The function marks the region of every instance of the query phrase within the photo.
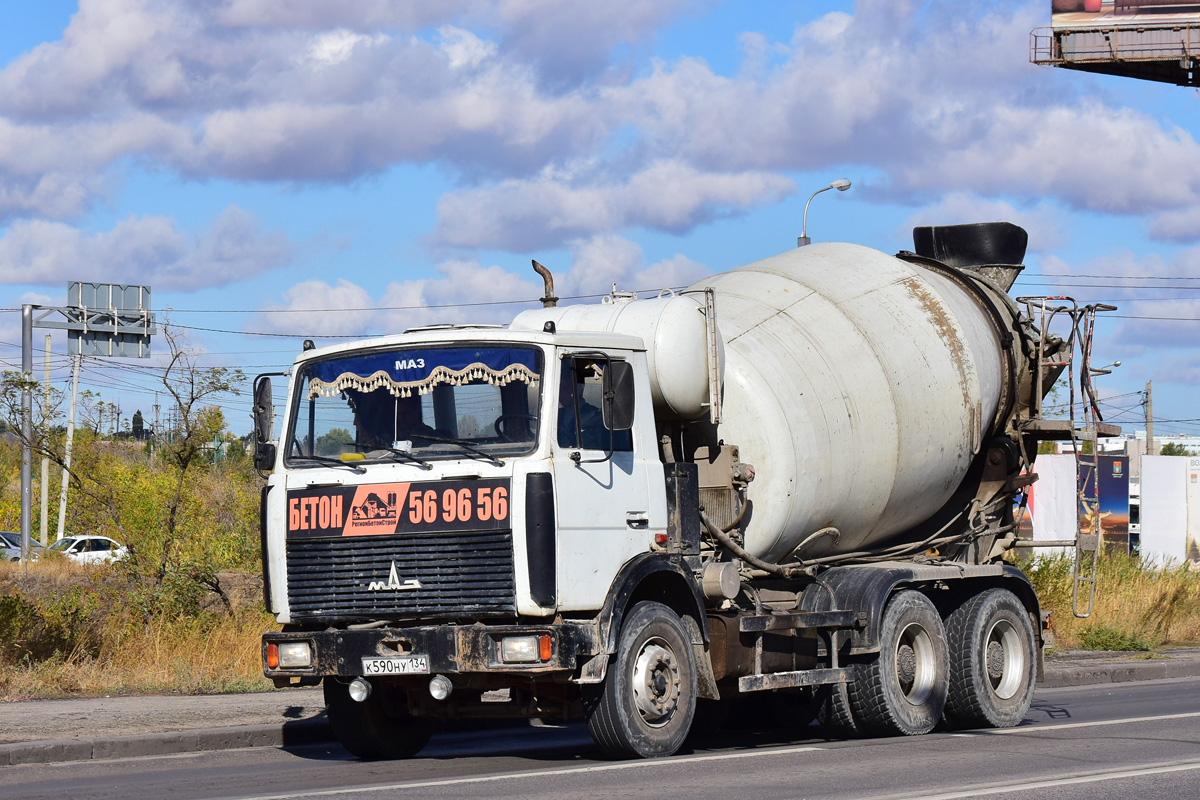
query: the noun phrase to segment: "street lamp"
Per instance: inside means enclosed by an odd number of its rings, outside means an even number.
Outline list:
[[[1111,374],[1113,368],[1120,367],[1122,362],[1118,360],[1110,364],[1108,364],[1098,368],[1089,368],[1090,375],[1104,375]]]
[[[843,192],[847,190],[851,187],[851,182],[847,179],[843,178],[834,181],[827,186],[817,190],[810,197],[806,203],[803,216],[802,232],[797,241],[797,246],[800,247],[810,244],[810,239],[806,236],[807,215],[809,206],[817,194],[833,189]]]

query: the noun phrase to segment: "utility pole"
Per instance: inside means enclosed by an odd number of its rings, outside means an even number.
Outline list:
[[[1153,431],[1152,392],[1151,381],[1147,381],[1145,389],[1145,410],[1146,432],[1147,439],[1146,446],[1146,455],[1155,455],[1155,451]]]
[[[22,453],[20,477],[21,481],[21,508],[20,512],[21,540],[20,546],[22,560],[28,559],[30,550],[32,484],[31,463],[32,455],[30,445],[32,437],[32,392],[28,383],[32,378],[33,305],[25,303],[22,307],[22,378],[26,383],[22,393],[22,410],[21,419]]]
[[[43,455],[41,462],[40,480],[41,484],[40,531],[40,540],[42,547],[48,546],[48,511],[50,478],[49,473],[49,459]],[[52,340],[51,334],[46,334],[44,338],[44,387],[43,424],[48,425],[50,414],[50,396],[51,367],[50,363]]]

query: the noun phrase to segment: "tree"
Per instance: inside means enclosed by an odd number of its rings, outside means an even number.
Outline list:
[[[199,357],[168,324],[161,329],[170,353],[159,377],[169,397],[168,412],[177,422],[171,440],[159,447],[157,464],[151,465],[140,450],[115,446],[101,437],[116,420],[116,404],[99,401],[98,396],[81,393],[81,408],[86,420],[89,407],[94,413],[95,427],[86,423],[78,430],[69,474],[75,499],[71,504],[73,525],[88,532],[109,533],[131,547],[132,556],[120,565],[137,579],[136,606],[149,616],[166,607],[183,608],[209,590],[223,596],[215,571],[235,557],[240,559],[245,548],[230,556],[232,542],[220,535],[236,526],[241,531],[244,487],[240,480],[214,480],[209,452],[225,427],[225,417],[215,402],[226,394],[237,395],[244,378],[242,371],[200,366]],[[51,412],[46,415],[40,402],[34,403],[34,419],[28,443],[36,455],[46,457],[60,468],[64,468],[63,437],[56,421],[61,405],[61,393],[52,392]],[[29,388],[40,398],[42,389],[36,382],[16,371],[0,374],[0,420],[21,438],[22,392]],[[205,518],[207,498],[220,494],[237,497],[237,506],[219,510],[228,519]]]
[[[167,505],[167,520],[155,575],[156,583],[161,584],[171,571],[183,565],[177,562],[179,547],[179,512],[182,505],[189,471],[197,462],[197,458],[225,427],[224,415],[219,407],[204,403],[221,394],[239,395],[239,385],[246,379],[242,371],[221,367],[202,368],[198,364],[198,354],[186,347],[183,338],[165,324],[162,333],[168,344],[170,357],[160,379],[175,407],[178,422],[176,434],[160,451],[164,458],[174,469],[174,487]],[[218,591],[214,575],[208,575],[209,570],[205,569],[193,576]]]
[[[1166,456],[1192,456],[1197,454],[1193,450],[1179,443],[1173,442],[1168,442],[1160,448],[1159,454]]]
[[[132,430],[134,439],[141,440],[145,438],[144,421],[142,413],[139,408],[135,413],[132,419]]]
[[[354,438],[348,429],[337,427],[331,429],[326,433],[318,437],[315,444],[315,451],[316,455],[333,456],[339,455],[349,446],[353,446]]]

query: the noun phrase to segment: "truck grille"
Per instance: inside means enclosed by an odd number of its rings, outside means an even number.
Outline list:
[[[287,540],[288,594],[293,620],[378,619],[469,619],[516,616],[512,536],[509,530],[295,539]]]

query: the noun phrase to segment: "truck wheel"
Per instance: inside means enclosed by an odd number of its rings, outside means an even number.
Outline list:
[[[929,732],[941,719],[947,695],[948,658],[944,627],[940,616],[930,600],[917,591],[907,590],[896,594],[886,605],[880,635],[881,650],[878,655],[858,665],[855,680],[849,687],[849,697],[854,716],[867,733],[917,735]]]
[[[851,710],[847,684],[838,683],[822,686],[817,689],[818,709],[818,720],[826,735],[835,738],[851,739],[859,737],[863,733]]]
[[[432,726],[428,719],[413,716],[409,713],[407,695],[402,689],[384,684],[375,686],[369,697],[361,703],[350,698],[345,680],[330,676],[324,679],[323,691],[328,717],[336,737],[343,747],[353,755],[363,759],[401,759],[414,755],[426,745],[432,734]]]
[[[605,679],[587,705],[589,730],[597,745],[610,757],[651,757],[672,755],[683,745],[692,723],[696,705],[696,668],[694,651],[680,617],[662,603],[644,601],[636,604],[628,614],[622,628],[617,652],[610,662]]]
[[[1023,720],[1031,704],[1035,688],[1036,670],[1035,636],[1029,616],[1024,606],[1012,592],[1002,589],[993,589],[974,596],[949,615],[946,624],[951,670],[945,717],[946,723],[954,727],[1013,727]]]

